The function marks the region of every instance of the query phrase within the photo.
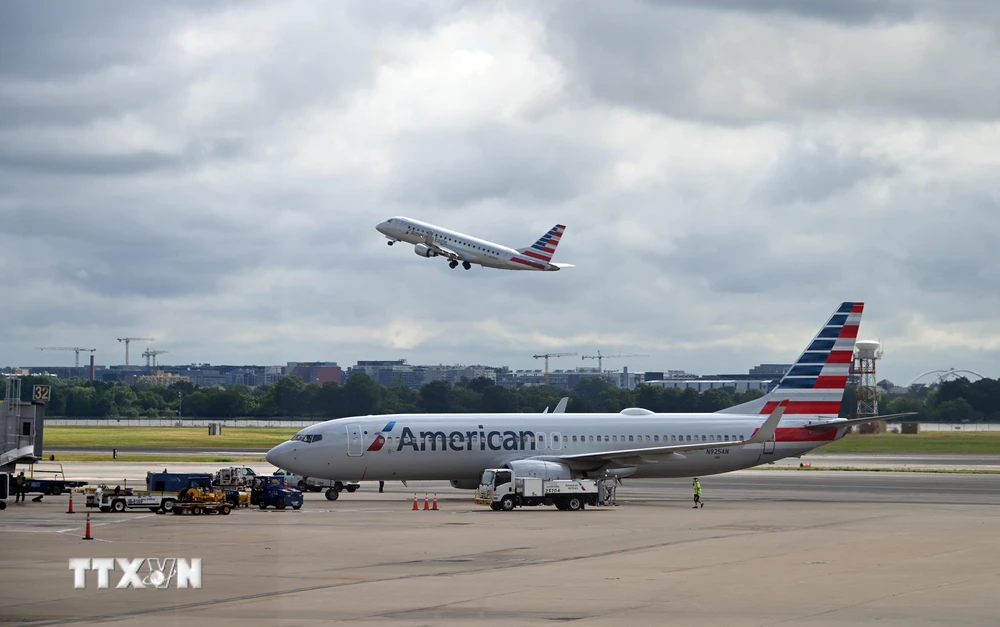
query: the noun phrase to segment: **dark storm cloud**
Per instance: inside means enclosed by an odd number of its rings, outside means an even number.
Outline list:
[[[645,0],[651,5],[660,7],[677,6],[701,9],[709,11],[713,10],[786,15],[809,18],[846,24],[862,24],[874,21],[899,21],[911,18],[917,11],[917,2],[901,0],[838,0],[830,2],[805,0]]]
[[[962,3],[828,2],[650,2],[628,0],[612,5],[566,3],[547,13],[551,52],[568,67],[574,85],[584,93],[610,103],[673,117],[730,125],[797,121],[822,113],[867,116],[886,114],[982,119],[1000,116],[1000,83],[981,79],[995,72],[988,59],[996,55],[1000,41],[994,34],[1000,25],[1000,10],[985,4],[981,21]]]

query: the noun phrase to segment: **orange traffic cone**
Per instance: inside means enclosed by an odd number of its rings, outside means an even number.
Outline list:
[[[433,500],[432,511],[438,511],[438,502],[436,494],[436,492]]]
[[[414,497],[412,509],[414,511],[419,511],[417,495],[415,492]]]
[[[430,509],[429,504],[428,494],[426,492],[425,495],[425,499],[423,509],[424,510],[426,511]]]
[[[87,514],[86,525],[85,536],[81,539],[88,540],[92,540],[93,538],[91,535],[91,529],[89,516],[90,512],[88,510]]]
[[[73,495],[72,490],[69,495],[69,502],[68,509],[66,513],[68,514],[72,514],[74,513],[73,504]]]

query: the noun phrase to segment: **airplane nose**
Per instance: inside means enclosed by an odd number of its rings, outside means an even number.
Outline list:
[[[292,456],[288,442],[281,443],[267,452],[265,456],[267,462],[276,467],[288,470],[287,465]]]
[[[386,234],[388,227],[386,222],[383,222],[376,225],[375,229],[381,233]]]

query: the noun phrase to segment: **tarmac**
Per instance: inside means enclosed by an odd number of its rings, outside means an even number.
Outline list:
[[[66,514],[66,495],[0,511],[0,623],[35,625],[95,624],[116,621],[131,625],[319,625],[355,622],[362,625],[548,625],[567,622],[582,626],[701,625],[763,626],[904,625],[996,625],[1000,614],[1000,548],[1000,476],[916,473],[744,471],[702,478],[706,507],[692,510],[689,480],[627,480],[618,490],[618,507],[592,507],[578,513],[542,507],[499,513],[472,504],[472,492],[453,490],[445,482],[391,483],[381,495],[372,482],[332,503],[319,494],[308,494],[302,511],[241,509],[228,516],[165,516],[143,511],[91,515],[93,541],[83,541],[85,516],[78,496],[73,515]],[[74,589],[68,558],[202,558],[202,589],[115,589],[121,572],[112,572],[109,589],[97,589],[96,574],[88,572],[85,589]],[[413,496],[437,491],[440,511],[412,511]]]

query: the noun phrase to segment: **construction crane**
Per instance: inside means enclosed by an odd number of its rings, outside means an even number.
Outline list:
[[[96,351],[96,349],[90,349],[75,347],[40,347],[37,349],[43,351],[48,350],[69,351],[73,351],[76,353],[75,358],[75,367],[79,368],[79,356],[80,352],[90,352],[92,353]]]
[[[586,355],[581,357],[581,359],[598,359],[598,367],[599,371],[603,372],[603,365],[602,363],[604,358],[612,359],[613,358],[638,357],[648,357],[648,355],[640,354],[627,354],[619,353],[607,355],[603,355],[599,349],[596,355]]]
[[[157,367],[156,356],[167,353],[169,352],[165,350],[148,349],[141,354],[146,360],[146,367]]]
[[[129,346],[130,342],[135,341],[154,341],[154,338],[130,337],[123,338],[116,338],[120,342],[125,342],[125,366],[129,365]]]
[[[543,358],[545,359],[544,376],[544,381],[545,385],[549,385],[549,358],[552,357],[556,358],[566,356],[574,356],[579,354],[577,353],[549,353],[547,354],[537,354],[532,356],[537,359]]]

